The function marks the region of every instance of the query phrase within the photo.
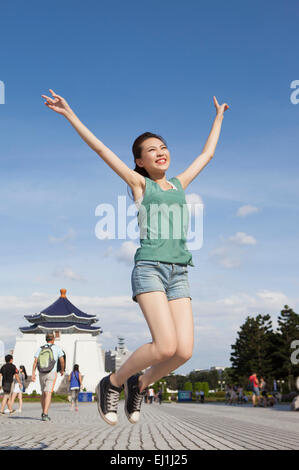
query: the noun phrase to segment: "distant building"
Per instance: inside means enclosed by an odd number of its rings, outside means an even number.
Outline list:
[[[66,375],[62,376],[58,373],[54,391],[57,392],[68,390],[67,375],[71,373],[74,364],[79,364],[80,370],[83,377],[83,387],[90,391],[94,392],[96,386],[100,379],[105,376],[104,363],[101,346],[97,341],[97,337],[102,331],[101,327],[93,325],[98,321],[95,315],[90,315],[81,311],[70,302],[67,298],[65,289],[60,289],[61,296],[52,304],[39,313],[32,315],[26,315],[25,318],[32,326],[21,327],[22,337],[17,337],[15,347],[13,353],[14,364],[18,367],[22,364],[26,368],[28,375],[31,375],[32,367],[34,359],[34,355],[40,346],[46,343],[45,338],[46,333],[52,332],[55,337],[55,342],[64,352],[66,367]],[[34,389],[38,394],[40,390],[39,377],[35,382],[31,382],[26,391],[30,394]],[[60,364],[58,360],[58,372],[60,369]]]
[[[227,368],[226,367],[218,366],[214,366],[209,369],[195,369],[191,372],[199,372],[208,373],[214,370],[215,370],[220,374],[218,375],[222,375],[223,371]]]
[[[109,350],[105,352],[105,370],[111,372],[116,372],[132,353],[128,350],[125,344],[125,339],[122,337],[118,337],[118,344],[116,348],[115,346],[115,350]]]

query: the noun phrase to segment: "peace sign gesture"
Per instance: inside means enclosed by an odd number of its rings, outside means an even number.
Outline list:
[[[47,100],[45,103],[49,108],[56,112],[65,116],[69,113],[73,112],[72,111],[66,100],[62,97],[58,95],[51,89],[49,89],[53,97],[53,99],[45,95],[40,95]]]
[[[225,103],[221,105],[220,106],[215,96],[213,96],[214,104],[216,108],[216,114],[219,115],[223,115],[226,110],[229,109],[229,106]]]

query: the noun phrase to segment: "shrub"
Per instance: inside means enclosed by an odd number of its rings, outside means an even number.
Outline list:
[[[184,386],[184,390],[187,391],[192,391],[192,383],[190,382],[186,382]]]
[[[226,392],[224,391],[220,391],[216,392],[210,395],[213,396],[216,398],[225,398]]]

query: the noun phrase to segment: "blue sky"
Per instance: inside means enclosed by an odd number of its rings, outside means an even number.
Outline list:
[[[299,5],[296,1],[205,2],[191,0],[183,3],[176,0],[138,2],[53,1],[48,5],[36,1],[26,2],[16,1],[1,7],[0,23],[1,57],[0,80],[5,83],[5,104],[0,106],[1,133],[0,146],[0,203],[1,227],[0,313],[1,317],[0,339],[12,348],[18,327],[25,324],[23,314],[34,314],[57,299],[61,287],[67,288],[68,298],[84,311],[97,314],[104,333],[100,339],[104,348],[114,348],[119,334],[125,335],[130,350],[151,339],[139,306],[132,301],[130,280],[135,245],[128,240],[98,240],[95,235],[95,208],[101,203],[117,204],[117,196],[128,194],[126,184],[84,143],[65,119],[46,108],[40,94],[49,94],[49,88],[64,96],[86,126],[133,169],[134,165],[131,149],[134,139],[147,130],[161,134],[167,141],[172,156],[167,178],[178,175],[199,155],[209,134],[215,113],[213,95],[231,107],[226,113],[214,158],[186,190],[187,197],[198,197],[204,204],[203,247],[192,253],[195,267],[189,269],[195,324],[195,347],[192,359],[178,370],[183,373],[216,365],[229,365],[230,349],[239,327],[248,314],[270,313],[274,319],[286,303],[298,312],[299,307],[298,240],[298,134],[299,106],[291,103],[291,81],[299,79],[296,46],[298,42]]]

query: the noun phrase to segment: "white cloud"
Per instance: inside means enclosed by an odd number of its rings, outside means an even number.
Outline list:
[[[54,278],[55,277],[62,278],[74,281],[85,281],[85,278],[80,275],[76,273],[69,267],[65,267],[61,268],[57,268],[53,273]]]
[[[126,264],[131,265],[133,261],[136,250],[138,247],[138,245],[131,241],[123,242],[119,250],[116,252],[115,256],[118,261],[123,262]]]
[[[277,292],[275,291],[263,290],[259,292],[258,291],[257,295],[264,303],[266,305],[271,306],[277,309],[281,309],[284,305],[288,304],[289,299],[288,298],[284,293],[279,291]]]
[[[258,207],[250,205],[244,205],[239,208],[237,212],[237,216],[241,217],[245,217],[250,214],[255,213],[260,211],[260,209]]]
[[[223,242],[222,246],[216,248],[210,251],[209,256],[219,265],[225,268],[230,269],[239,267],[241,264],[242,247],[249,245],[255,245],[257,242],[253,236],[249,235],[244,232],[237,232],[236,234],[231,236],[226,239],[221,238]]]
[[[50,243],[61,243],[68,242],[74,239],[75,237],[75,232],[73,229],[69,229],[69,231],[64,235],[60,237],[49,236],[48,239]]]
[[[233,251],[230,247],[226,246],[222,246],[215,249],[210,252],[209,256],[216,261],[216,263],[224,267],[229,269],[239,267],[241,263],[239,258]]]
[[[231,236],[227,239],[230,241],[239,245],[254,245],[257,243],[256,239],[252,236],[245,234],[247,233],[242,232],[238,232],[233,236]]]

